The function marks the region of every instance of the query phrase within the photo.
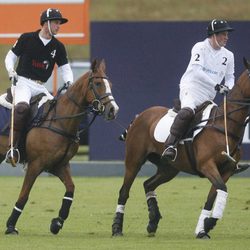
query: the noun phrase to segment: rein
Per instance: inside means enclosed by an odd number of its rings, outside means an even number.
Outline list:
[[[95,98],[92,102],[92,106],[83,106],[75,101],[74,97],[69,94],[67,90],[66,95],[71,102],[75,105],[81,109],[85,109],[90,107],[92,108],[91,110],[87,110],[73,115],[59,116],[54,115],[54,116],[48,119],[44,119],[43,122],[48,121],[52,122],[52,121],[78,118],[92,112],[94,115],[91,120],[86,127],[78,131],[76,135],[73,135],[62,130],[54,127],[48,126],[39,126],[42,128],[46,128],[53,131],[54,132],[71,139],[71,140],[78,141],[79,139],[79,135],[85,131],[91,126],[95,119],[97,115],[101,115],[104,113],[105,109],[105,105],[109,103],[115,99],[113,98],[112,98],[105,102],[102,102],[102,100],[110,96],[112,96],[112,93],[106,93],[102,95],[98,95],[93,79],[104,79],[108,80],[107,76],[101,77],[103,76],[94,76],[92,72],[88,80],[88,86],[87,90],[91,89],[92,92]],[[55,103],[53,103],[54,108],[56,108],[56,106],[57,100],[62,90],[67,89],[64,84],[64,86],[60,89],[59,89],[57,94]],[[84,98],[86,98],[86,95],[87,91],[86,92]]]
[[[240,144],[241,144],[244,133],[244,130],[247,124],[249,123],[250,119],[249,114],[250,116],[250,98],[244,98],[240,99],[228,99],[228,103],[235,104],[241,107],[236,107],[232,110],[226,113],[227,117],[230,121],[232,121],[242,128],[243,133],[239,136],[237,136],[232,132],[228,131],[228,135],[233,139],[238,142],[237,145]],[[235,119],[233,119],[230,115],[241,110],[248,108],[246,119],[243,123],[241,123]],[[212,128],[213,128],[217,130],[222,133],[226,133],[224,129],[220,127],[215,125],[214,123],[216,119],[223,116],[224,115],[218,114],[220,115],[216,115],[217,111],[212,118],[207,119],[207,121],[212,120],[213,120],[213,124],[208,124],[203,127]],[[238,84],[235,85],[240,91],[241,96],[243,96],[242,90],[241,89]],[[248,69],[247,72],[249,79],[250,77],[250,72]],[[236,147],[232,152],[233,152],[236,150],[237,146]]]

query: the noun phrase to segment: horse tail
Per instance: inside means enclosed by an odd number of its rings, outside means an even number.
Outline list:
[[[136,114],[135,117],[130,123],[128,127],[124,129],[124,130],[120,135],[118,139],[121,141],[125,141],[127,136],[128,131],[131,126],[136,118],[137,118],[139,114]]]

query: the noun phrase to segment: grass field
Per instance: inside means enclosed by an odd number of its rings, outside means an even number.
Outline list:
[[[132,188],[125,212],[124,230],[124,237],[111,238],[111,226],[116,205],[118,192],[122,183],[122,178],[118,177],[112,178],[74,178],[76,189],[75,196],[70,215],[59,235],[52,235],[49,231],[50,220],[57,216],[64,192],[63,185],[54,177],[39,177],[32,191],[28,202],[18,222],[19,236],[8,236],[4,235],[6,221],[11,212],[22,184],[22,177],[0,177],[1,198],[0,203],[0,249],[14,250],[19,249],[32,250],[49,249],[85,249],[122,250],[129,249],[142,250],[155,249],[159,250],[168,249],[214,249],[224,250],[237,249],[250,249],[250,200],[249,196],[250,184],[249,178],[232,178],[228,184],[229,197],[223,219],[219,221],[216,227],[210,234],[211,240],[195,240],[194,231],[199,214],[210,186],[206,179],[195,178],[178,178],[166,185],[161,186],[157,191],[159,205],[163,218],[160,222],[157,234],[154,238],[147,237],[146,230],[148,219],[147,207],[142,186],[145,177],[137,178]]]

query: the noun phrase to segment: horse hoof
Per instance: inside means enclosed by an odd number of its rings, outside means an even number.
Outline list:
[[[122,213],[117,212],[113,220],[112,229],[112,236],[123,236],[122,230],[123,226],[123,222],[124,214]]]
[[[116,224],[112,226],[112,236],[116,236],[115,237],[119,236],[123,236],[122,230],[120,226]]]
[[[63,222],[65,222],[60,218],[54,218],[54,220],[53,218],[51,222],[50,229],[51,233],[55,234],[59,234],[58,233],[63,226]]]
[[[148,236],[149,235],[154,236],[154,235],[156,232],[158,225],[158,224],[149,223],[147,227]]]
[[[116,233],[112,233],[112,237],[122,237],[123,235],[123,233],[121,232],[114,232]]]
[[[200,231],[196,237],[196,239],[210,239],[210,237],[206,232],[202,231],[201,232]]]
[[[155,232],[148,232],[148,237],[155,237]]]
[[[6,235],[18,235],[18,231],[17,228],[16,228],[13,226],[8,226],[7,230],[5,232]]]

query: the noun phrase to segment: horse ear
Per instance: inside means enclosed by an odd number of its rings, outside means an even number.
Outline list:
[[[94,59],[91,64],[91,70],[94,72],[96,70],[97,62],[99,60],[95,59]]]
[[[106,64],[104,59],[101,59],[100,66],[103,72],[106,72]]]
[[[246,68],[246,69],[250,69],[250,63],[244,56],[243,58],[243,62]]]

